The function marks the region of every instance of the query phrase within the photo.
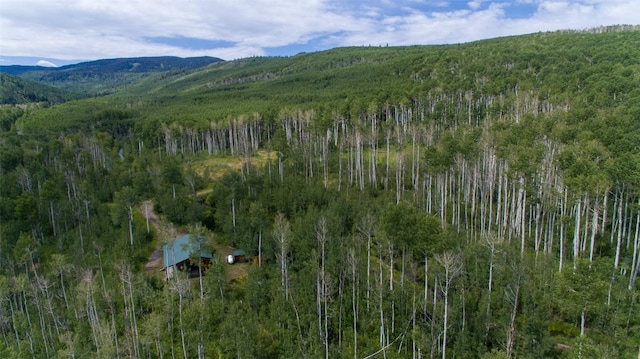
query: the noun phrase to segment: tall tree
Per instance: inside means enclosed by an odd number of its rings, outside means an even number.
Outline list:
[[[289,222],[281,212],[276,217],[272,232],[272,235],[278,244],[280,251],[278,258],[280,263],[281,285],[285,300],[288,300],[289,296],[289,285],[288,262],[289,241],[292,233]]]
[[[462,273],[463,269],[463,263],[459,253],[455,253],[450,251],[447,251],[441,254],[436,255],[436,259],[443,268],[444,270],[444,302],[443,326],[442,343],[443,341],[442,350],[442,358],[446,359],[448,323],[449,300],[449,296],[451,285],[454,279]]]

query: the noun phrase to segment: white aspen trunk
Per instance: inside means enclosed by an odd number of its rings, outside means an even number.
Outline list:
[[[273,230],[273,234],[280,248],[279,258],[281,274],[281,286],[284,296],[286,302],[289,298],[288,286],[289,282],[288,275],[288,251],[289,237],[291,233],[290,225],[281,212],[276,217]]]
[[[375,218],[368,212],[361,220],[357,227],[358,231],[367,238],[367,283],[366,294],[367,312],[370,308],[371,294],[371,285],[370,281],[371,273],[371,252],[372,238],[374,234],[375,230]]]
[[[417,175],[417,167],[416,144],[416,130],[415,126],[412,126],[411,131],[412,129],[412,145],[411,143],[412,154],[411,175],[413,190],[414,190],[414,194],[417,193],[418,184]]]
[[[431,213],[432,213],[433,203],[433,199],[432,186],[433,178],[430,174],[426,174],[426,177],[423,183],[424,183],[423,187],[426,187],[426,212]]]
[[[182,314],[183,300],[182,292],[179,295],[179,319],[180,329],[181,341],[183,353],[183,358],[188,358],[187,354],[184,329],[182,318]]]
[[[578,199],[576,204],[575,213],[575,225],[573,243],[573,271],[575,272],[577,265],[577,260],[579,255],[580,241],[580,232],[581,210],[581,199]]]
[[[634,239],[632,263],[629,283],[628,288],[629,291],[633,290],[638,273],[640,270],[640,254],[638,253],[640,249],[640,211],[639,209],[636,215],[635,237]],[[638,202],[640,208],[640,198]]]
[[[597,229],[599,210],[599,205],[597,197],[596,198],[596,199],[593,210],[592,224],[591,231],[590,241],[589,258],[589,262],[592,263],[593,259],[596,233],[598,229]]]
[[[378,136],[377,123],[377,119],[375,113],[371,117],[371,140],[370,138],[371,147],[370,152],[371,150],[371,182],[374,188],[377,188],[378,184],[377,183],[377,172],[378,150]]]
[[[448,292],[449,274],[447,269],[445,269],[445,281],[444,300],[444,304],[443,327],[443,334],[442,355],[442,359],[446,359],[447,337],[448,312]]]
[[[490,312],[492,292],[492,281],[493,275],[494,261],[496,250],[496,242],[495,238],[487,237],[487,243],[489,247],[490,251],[490,264],[489,268],[488,289],[488,295],[486,313],[485,318],[485,341],[488,336],[490,325],[491,312]]]
[[[428,299],[428,258],[425,254],[425,270],[424,289],[424,296],[423,300],[424,300],[423,308],[423,312],[427,313],[426,312],[426,308]]]
[[[520,283],[520,274],[518,274],[517,283],[516,281],[515,290],[511,289],[512,300],[512,309],[509,328],[507,335],[507,344],[506,353],[509,358],[511,358],[515,344],[515,328],[518,304]]]
[[[509,197],[509,189],[508,178],[506,174],[503,174],[503,179],[504,183],[503,188],[503,196],[502,221],[502,230],[500,235],[501,237],[508,233],[507,238],[509,243],[511,243],[511,236],[510,234],[511,230],[508,221],[508,217],[510,202],[513,203],[514,199]]]
[[[603,202],[603,210],[601,228],[600,226],[601,233],[604,233],[605,228],[606,224],[607,218],[609,191],[605,189],[605,192]]]
[[[443,335],[442,358],[446,359],[447,338],[448,316],[448,299],[450,286],[453,280],[462,270],[462,265],[460,256],[450,252],[446,252],[436,258],[443,267],[445,271],[444,305],[443,324]]]
[[[354,176],[354,162],[353,137],[354,135],[350,133],[348,139],[348,150],[347,173],[347,177],[349,186],[353,186]]]
[[[329,176],[329,170],[328,155],[329,149],[328,151],[329,141],[329,136],[327,135],[326,139],[323,141],[322,146],[323,144],[322,151],[323,165],[324,185],[325,189],[328,188]]]
[[[505,212],[505,222],[508,227],[509,231],[508,236],[510,244],[513,234],[519,233],[520,226],[519,217],[521,213],[519,206],[522,203],[519,203],[520,197],[516,195],[516,188],[514,182],[511,185],[511,202],[510,210]]]
[[[329,359],[328,327],[328,298],[325,250],[325,246],[328,239],[327,236],[328,232],[327,231],[326,219],[321,216],[316,228],[316,237],[320,247],[320,267],[318,272],[317,293],[317,301],[319,325],[319,332],[322,339],[325,351],[325,359]]]
[[[400,280],[401,288],[404,288],[404,284],[405,268],[405,262],[406,248],[406,244],[404,244],[402,249],[401,266],[401,276]]]
[[[436,274],[436,278],[434,279],[434,283],[432,301],[432,307],[433,305],[432,312],[436,314],[437,304],[438,282],[438,278]],[[430,357],[433,358],[435,353],[436,345],[436,341],[434,340],[435,330],[435,315],[434,318],[431,322],[431,352]]]
[[[584,217],[584,223],[581,235],[579,253],[584,253],[587,248],[587,240],[589,232],[589,214],[591,210],[590,198],[588,194],[586,194],[584,203],[582,211],[583,212],[582,216]]]
[[[16,339],[16,343],[19,351],[21,350],[20,337],[16,320],[14,307],[13,302],[12,300],[8,300],[10,309],[11,317],[11,321],[13,329],[14,334]]]
[[[261,249],[262,245],[262,230],[259,230],[258,237],[259,237],[258,246],[258,266],[261,267],[262,261],[262,253]]]
[[[130,204],[128,208],[129,214],[129,231],[130,241],[130,245],[133,246],[133,239],[134,241],[133,234],[133,212],[132,207]]]
[[[318,334],[319,338],[323,341],[324,346],[324,339],[322,321],[322,306],[321,297],[322,285],[320,276],[322,271],[318,270],[316,282],[316,310],[318,330]]]
[[[370,297],[370,285],[371,263],[371,236],[367,236],[367,290],[366,294],[367,300],[367,312],[369,309],[371,295]]]
[[[148,201],[146,201],[144,202],[145,212],[146,225],[147,233],[151,232],[150,231],[150,223],[149,216],[148,205]]]
[[[581,322],[580,337],[584,337],[585,328],[586,314],[586,307],[583,306],[581,313]]]
[[[542,206],[538,203],[537,202],[535,209],[535,214],[534,212],[535,217],[534,220],[535,224],[534,233],[534,247],[536,259],[538,257],[541,245],[540,245],[543,237],[541,232],[542,230],[540,223],[542,221],[541,214],[541,210]]]
[[[127,271],[127,282],[129,289],[129,297],[131,305],[131,314],[133,330],[134,351],[136,358],[140,358],[140,353],[138,345],[139,341],[139,335],[138,331],[137,318],[135,306],[135,302],[133,294],[133,284],[132,286],[133,278],[131,272]],[[118,334],[113,334],[116,335]]]
[[[622,231],[623,223],[622,209],[623,207],[623,194],[621,194],[618,208],[618,212],[617,221],[618,219],[617,238],[616,251],[614,263],[614,269],[617,269],[619,265],[621,250],[623,230]]]
[[[562,270],[564,257],[564,217],[566,216],[567,206],[567,190],[565,186],[564,191],[564,201],[561,201],[560,205],[561,211],[560,223],[559,244],[559,272],[563,271]]]
[[[53,234],[54,237],[57,237],[57,233],[55,219],[55,215],[53,205],[53,201],[50,201],[49,206],[50,218],[52,226]]]
[[[283,163],[281,155],[278,155],[278,171],[281,184],[283,183],[284,169],[284,163]]]
[[[364,159],[362,154],[364,150],[362,141],[361,140],[361,135],[358,130],[356,133],[356,144],[357,148],[356,157],[356,162],[357,160],[356,167],[357,171],[356,175],[359,182],[359,187],[362,192],[365,184],[364,175]]]
[[[521,212],[521,225],[520,229],[521,235],[521,258],[525,257],[524,256],[525,246],[525,232],[526,220],[525,222],[526,214],[526,191],[521,187],[519,191],[521,192],[522,199]],[[521,186],[523,186],[522,180],[521,182]]]
[[[49,342],[48,337],[46,333],[45,326],[46,328],[43,310],[41,306],[39,295],[38,296],[39,289],[35,288],[34,291],[34,300],[31,302],[35,302],[39,320],[41,333],[42,337],[42,343],[44,343],[46,357],[49,357]],[[37,282],[37,277],[36,280]]]
[[[388,191],[388,183],[390,167],[390,137],[391,135],[390,130],[387,130],[386,137],[386,169],[384,183],[384,189]]]
[[[235,198],[232,198],[232,223],[234,231],[235,231],[236,225],[236,220],[235,203]]]
[[[352,287],[352,311],[353,323],[352,321],[353,329],[353,337],[354,335],[353,343],[354,359],[357,359],[358,355],[357,345],[358,341],[357,330],[357,321],[358,317],[357,304],[357,275],[356,277],[357,269],[357,259],[355,249],[352,248],[349,252],[348,257],[349,261],[351,265]]]
[[[623,238],[626,234],[626,240],[625,238],[627,252],[629,249],[630,251],[631,235],[631,230],[629,229],[630,223],[631,222],[626,219],[632,219],[632,214],[630,213],[631,211],[629,208],[629,204],[628,197],[625,201],[625,207],[623,223],[623,228],[624,230],[622,232]]]
[[[619,196],[617,190],[614,196],[614,201],[612,217],[611,221],[610,240],[610,244],[613,244],[616,232],[618,227],[617,216],[618,212],[617,209],[619,204],[618,203]]]
[[[380,321],[379,334],[380,332],[379,341],[379,345],[384,349],[386,340],[385,339],[384,321],[383,300],[383,282],[382,257],[382,253],[380,253],[379,262],[379,295],[378,299],[379,305],[379,317]],[[386,359],[386,351],[387,350],[383,350],[383,355]]]
[[[500,166],[500,172],[498,175],[498,185],[497,194],[498,194],[496,206],[496,215],[495,222],[497,226],[500,222],[500,214],[502,210],[503,203],[502,192],[502,179],[501,174],[502,170],[502,166]],[[502,229],[498,226],[497,230],[498,234],[498,236],[502,237]],[[490,225],[488,226],[491,226],[491,222]]]
[[[489,186],[488,187],[489,197],[487,202],[489,207],[489,212],[487,215],[488,223],[486,227],[487,233],[491,233],[492,229],[493,213],[493,196],[494,190],[496,186],[495,182],[496,178],[495,169],[496,165],[495,160],[495,156],[492,155],[490,158],[489,168],[490,168]],[[483,191],[483,197],[486,197],[486,195]],[[500,192],[498,188],[498,196]]]
[[[396,164],[396,203],[399,203],[401,201],[403,188],[403,156],[400,151],[397,151],[396,154],[397,163]]]
[[[393,273],[394,271],[393,267],[394,263],[394,258],[393,245],[391,241],[389,241],[389,267],[390,265],[389,271],[390,275],[389,276],[389,291],[393,291]]]
[[[447,186],[448,170],[443,174],[438,176],[439,180],[440,200],[440,213],[441,221],[443,229],[444,229],[446,217],[447,199]]]
[[[412,312],[411,321],[411,330],[414,331],[416,330],[416,314],[417,310],[416,303],[416,298],[417,294],[416,291],[416,287],[414,284],[412,292],[412,301],[411,314]],[[411,339],[412,347],[412,359],[416,359],[417,347],[415,338]],[[415,265],[412,265],[412,278],[415,283],[417,279],[416,271],[417,269]]]

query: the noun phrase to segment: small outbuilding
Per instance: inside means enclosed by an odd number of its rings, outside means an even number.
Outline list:
[[[194,277],[198,276],[206,270],[210,264],[213,254],[211,250],[208,246],[204,237],[195,237],[188,234],[178,238],[172,242],[168,243],[163,246],[163,271],[165,271],[167,280],[172,277],[174,270],[186,271],[189,277]],[[192,259],[195,254],[199,255],[199,263],[192,263]]]

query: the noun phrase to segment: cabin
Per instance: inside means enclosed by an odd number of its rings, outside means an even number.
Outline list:
[[[232,264],[246,261],[246,253],[244,250],[238,249],[234,249],[231,254],[227,256],[227,262],[228,264]]]
[[[213,257],[212,251],[206,245],[206,241],[204,237],[194,238],[188,234],[178,238],[172,242],[163,245],[163,269],[166,273],[166,280],[170,279],[175,271],[177,270],[186,272],[189,277],[197,277],[207,269]],[[202,268],[199,268],[198,263],[192,263],[190,259],[191,253],[199,253]]]

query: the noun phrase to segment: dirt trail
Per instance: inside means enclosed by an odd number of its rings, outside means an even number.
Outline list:
[[[160,220],[159,216],[155,213],[154,209],[154,205],[152,201],[148,200],[143,202],[138,208],[138,210],[146,220],[148,220],[149,225],[153,226],[154,230],[159,234],[159,226]],[[157,241],[156,248],[151,254],[147,263],[144,267],[144,270],[158,270],[162,269],[163,265],[162,244],[160,241]]]

